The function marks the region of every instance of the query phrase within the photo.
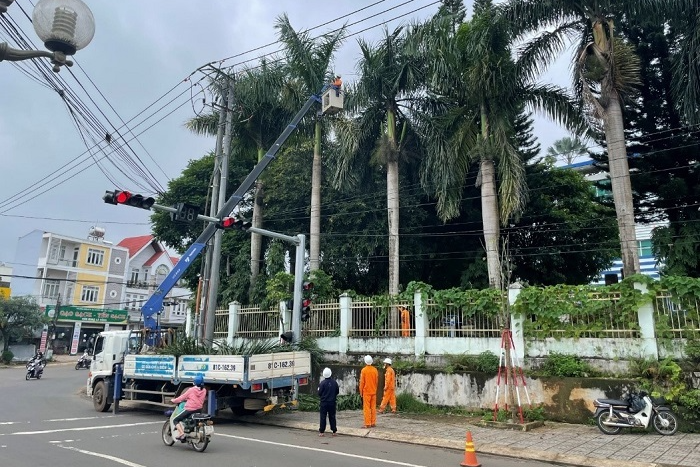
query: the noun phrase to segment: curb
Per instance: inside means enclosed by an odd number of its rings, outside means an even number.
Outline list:
[[[477,453],[531,460],[583,467],[620,467],[620,460],[571,455],[528,449],[517,449],[507,446],[491,444],[478,445]],[[464,451],[464,442],[432,437],[427,437],[380,431],[369,429],[347,428],[342,431],[342,436],[351,436],[436,447],[460,451]],[[247,422],[261,425],[280,426],[308,431],[318,431],[318,425],[306,422],[266,420],[261,418],[248,416],[239,418]],[[624,460],[625,467],[679,467],[666,464],[642,462],[629,460]]]

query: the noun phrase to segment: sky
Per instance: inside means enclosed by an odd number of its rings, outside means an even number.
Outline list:
[[[347,22],[350,36],[335,56],[334,70],[347,82],[354,81],[359,57],[358,37],[371,42],[381,38],[383,22],[391,29],[412,19],[424,19],[436,13],[439,3],[432,0],[337,0],[333,2],[310,0],[196,0],[84,0],[94,15],[96,33],[91,43],[73,57],[77,65],[58,74],[104,126],[118,139],[115,127],[128,143],[129,153],[143,164],[158,184],[165,188],[168,181],[179,176],[190,160],[197,159],[214,149],[214,138],[195,135],[184,128],[184,122],[203,111],[201,85],[207,84],[203,74],[194,71],[208,63],[242,69],[242,62],[254,67],[259,56],[280,50],[276,40],[275,20],[285,12],[296,31],[313,28],[312,35],[328,32]],[[106,142],[85,144],[65,105],[57,92],[22,71],[31,69],[31,62],[0,62],[0,261],[12,267],[18,238],[36,229],[86,239],[92,225],[106,229],[105,239],[117,243],[125,237],[149,234],[149,212],[130,207],[105,204],[102,198],[105,191],[118,187],[147,193],[118,171],[126,166]],[[35,0],[16,0],[6,13],[37,49],[43,47],[24,12],[31,14]],[[543,151],[568,133],[563,128],[537,116],[534,129]],[[557,63],[541,81],[564,85],[569,81],[566,62]],[[11,42],[0,28],[0,42]],[[465,1],[470,16],[472,0]]]

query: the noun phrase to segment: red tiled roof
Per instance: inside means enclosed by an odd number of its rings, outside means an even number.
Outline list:
[[[151,266],[154,264],[157,259],[165,253],[164,251],[160,251],[158,252],[157,252],[143,264],[144,267]]]
[[[178,257],[170,256],[170,259],[173,265],[176,265],[179,261],[180,257]]]
[[[131,258],[147,245],[154,239],[153,235],[143,235],[145,236],[130,237],[126,238],[119,242],[117,246],[126,247],[129,251],[129,257]]]

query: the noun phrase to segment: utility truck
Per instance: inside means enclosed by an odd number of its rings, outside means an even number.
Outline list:
[[[311,368],[310,353],[305,351],[294,351],[249,355],[175,355],[151,353],[140,353],[144,348],[143,333],[131,331],[106,331],[100,333],[96,339],[93,357],[87,383],[87,392],[92,398],[95,410],[106,413],[114,403],[116,408],[120,400],[136,402],[163,407],[172,406],[170,400],[192,385],[195,375],[202,374],[208,393],[208,412],[213,415],[219,410],[230,408],[236,415],[250,414],[262,410],[268,411],[277,407],[294,406],[296,402],[297,387],[308,384]]]
[[[335,114],[343,109],[343,97],[340,91],[325,85],[319,95],[311,95],[281,134],[241,184],[213,217],[197,215],[186,216],[211,222],[190,246],[141,309],[144,327],[143,332],[121,331],[107,331],[100,333],[95,345],[87,386],[87,393],[92,397],[95,409],[104,412],[114,404],[115,412],[121,399],[163,406],[170,406],[170,399],[176,396],[192,383],[196,374],[201,374],[209,391],[208,412],[212,415],[222,408],[231,407],[235,413],[248,413],[296,403],[297,386],[307,384],[312,366],[309,352],[297,351],[250,355],[165,355],[142,351],[146,349],[160,346],[162,333],[156,316],[163,310],[163,300],[219,229],[223,229],[234,219],[229,217],[263,171],[275,158],[280,148],[315,104],[321,103],[320,114]],[[296,245],[294,294],[291,331],[283,332],[280,338],[285,342],[299,341],[301,326],[301,312],[305,243],[304,235],[292,237],[249,226],[245,230],[285,240]],[[178,214],[179,208],[156,205],[154,199],[118,190],[106,192],[102,199],[109,204],[124,204],[149,210],[153,208]]]

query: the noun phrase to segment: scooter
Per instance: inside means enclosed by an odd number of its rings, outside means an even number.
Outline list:
[[[603,434],[613,435],[618,434],[624,428],[642,428],[646,429],[651,425],[657,433],[667,436],[675,434],[678,429],[678,421],[671,409],[664,405],[666,401],[662,398],[654,398],[642,391],[638,393],[631,393],[626,400],[610,399],[598,399],[594,400],[595,411],[594,416],[598,427]]]
[[[75,370],[78,370],[82,368],[88,369],[90,368],[91,360],[87,351],[88,350],[86,350],[75,365]]]
[[[180,422],[183,424],[185,436],[181,442],[190,444],[195,451],[200,452],[204,452],[210,441],[211,436],[214,432],[213,422],[210,415],[206,414],[195,413]],[[173,433],[177,433],[173,420],[184,410],[185,402],[181,402],[173,411],[166,411],[166,415],[169,415],[169,419],[164,423],[162,430],[162,441],[168,446],[172,446],[176,440]]]
[[[32,378],[41,379],[43,372],[45,364],[43,360],[39,359],[31,359],[26,365],[27,371],[25,379],[28,380]]]

